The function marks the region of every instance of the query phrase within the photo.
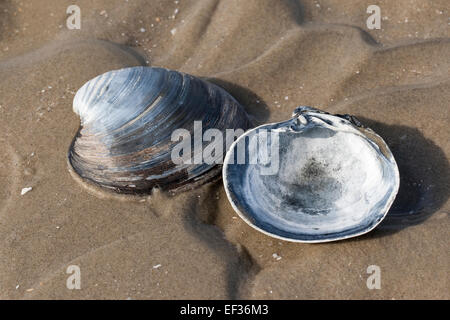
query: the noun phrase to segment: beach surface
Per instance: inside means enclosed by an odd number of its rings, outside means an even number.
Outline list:
[[[450,132],[449,128],[450,92],[450,5],[448,0],[423,1],[415,0],[384,1],[354,0],[333,1],[279,0],[153,0],[75,1],[81,11],[81,30],[68,30],[66,8],[74,1],[59,0],[22,1],[0,0],[0,299],[328,299],[449,299]],[[144,197],[117,197],[87,189],[70,175],[67,163],[67,151],[79,126],[79,119],[72,109],[73,95],[85,82],[104,72],[129,66],[155,66],[173,69],[207,78],[226,89],[244,106],[255,125],[289,119],[294,108],[300,105],[310,105],[332,113],[351,113],[385,139],[397,160],[401,177],[400,192],[387,218],[373,231],[361,237],[325,244],[299,244],[276,240],[254,230],[238,217],[229,203],[221,179],[172,197],[160,192]],[[373,4],[381,8],[381,29],[369,30],[366,24],[368,6]],[[371,290],[367,287],[368,269],[373,264],[381,269],[381,289]],[[66,287],[69,266],[79,266],[82,288],[71,290]]]

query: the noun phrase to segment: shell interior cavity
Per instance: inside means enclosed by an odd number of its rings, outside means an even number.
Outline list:
[[[156,187],[166,190],[183,190],[203,181],[217,173],[217,164],[224,158],[219,153],[215,163],[201,161],[203,147],[208,144],[200,137],[199,143],[194,141],[195,128],[202,135],[207,129],[215,129],[224,132],[228,129],[248,129],[250,125],[246,112],[233,97],[220,87],[190,75],[161,68],[143,67],[132,67],[105,73],[89,81],[78,90],[73,101],[73,110],[81,118],[81,126],[69,150],[68,159],[71,166],[82,178],[101,186],[122,193],[142,193],[149,192]],[[189,145],[200,144],[192,147],[190,154],[182,154],[184,159],[200,157],[200,161],[184,161],[180,163],[173,161],[172,151],[180,143],[180,139],[173,140],[173,135],[177,129],[183,129],[189,139]]]
[[[295,110],[291,120],[261,126],[249,131],[234,142],[226,156],[223,169],[223,178],[227,195],[234,209],[251,226],[273,237],[296,242],[324,242],[348,238],[363,234],[373,229],[383,220],[396,196],[399,186],[399,173],[394,157],[383,139],[370,129],[362,127],[356,118],[349,116],[336,116],[308,107],[300,107]],[[239,155],[245,153],[246,161],[239,161]],[[257,161],[250,161],[254,154],[258,154]]]

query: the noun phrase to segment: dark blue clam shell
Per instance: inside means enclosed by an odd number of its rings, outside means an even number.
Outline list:
[[[247,132],[236,140],[228,152],[224,162],[223,171],[224,186],[230,202],[237,213],[250,225],[256,229],[275,238],[297,242],[325,242],[349,238],[369,232],[383,220],[394,200],[399,187],[399,173],[394,157],[383,139],[371,130],[360,125],[356,118],[348,116],[334,116],[310,107],[296,108],[292,119],[284,122],[263,125]]]
[[[240,128],[245,130],[251,126],[244,110],[234,98],[220,87],[190,75],[161,68],[141,67],[132,67],[105,73],[89,81],[79,89],[74,99],[73,109],[81,118],[81,127],[70,148],[68,156],[69,163],[76,173],[86,180],[120,193],[147,193],[156,187],[166,190],[182,190],[213,176],[218,170],[216,164],[198,163],[174,164],[171,158],[171,151],[178,142],[170,139],[175,129],[187,129],[194,140],[194,121],[201,121],[203,132],[212,128],[222,131]]]

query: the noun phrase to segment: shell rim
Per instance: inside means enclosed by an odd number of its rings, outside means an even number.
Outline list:
[[[352,234],[339,237],[331,237],[314,240],[306,239],[296,239],[283,236],[267,231],[256,225],[250,220],[246,214],[241,211],[238,204],[237,205],[228,187],[228,180],[227,175],[230,157],[232,153],[230,151],[234,149],[238,142],[252,132],[264,127],[276,125],[286,121],[284,121],[267,123],[256,127],[247,131],[233,142],[227,152],[224,159],[222,171],[222,177],[225,191],[228,199],[235,212],[252,228],[270,237],[285,241],[299,243],[323,243],[343,240],[360,236],[370,232],[378,226],[386,217],[395,199],[399,189],[400,183],[400,177],[397,163],[389,147],[382,137],[372,130],[372,133],[379,137],[389,152],[392,157],[392,163],[394,167],[395,188],[391,194],[383,209],[384,212],[381,218],[367,228],[359,232]],[[354,126],[350,121],[343,119],[351,125]],[[326,235],[332,235],[336,233],[323,234]]]

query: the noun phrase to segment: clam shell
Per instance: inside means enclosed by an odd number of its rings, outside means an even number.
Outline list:
[[[399,187],[399,173],[394,157],[383,139],[370,129],[363,127],[355,117],[332,115],[310,107],[299,107],[294,111],[293,118],[287,121],[260,126],[247,132],[235,141],[226,155],[223,168],[223,179],[228,199],[239,216],[254,228],[270,236],[288,241],[313,243],[332,241],[353,237],[366,233],[373,229],[383,220],[395,198]],[[239,161],[238,157],[245,150],[245,161]],[[249,156],[259,154],[257,161],[251,161]]]
[[[172,133],[177,129],[187,129],[193,142],[194,138],[194,121],[201,121],[202,133],[211,128],[221,130],[240,128],[246,130],[250,125],[245,111],[233,97],[220,87],[190,75],[161,68],[143,67],[132,67],[105,73],[89,81],[78,90],[73,101],[73,110],[81,118],[81,126],[69,149],[68,160],[74,171],[84,179],[102,187],[121,193],[146,193],[157,187],[164,190],[179,191],[187,189],[216,175],[220,170],[216,165],[203,162],[174,164],[170,153],[180,141],[172,141]],[[198,151],[192,148],[192,158]],[[206,144],[201,140],[201,148]]]

